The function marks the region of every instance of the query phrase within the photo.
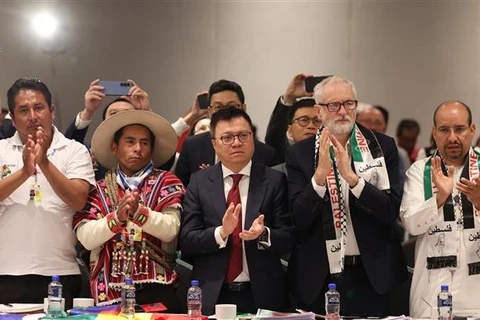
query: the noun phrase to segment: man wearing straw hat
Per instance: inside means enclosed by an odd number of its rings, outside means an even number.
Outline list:
[[[108,169],[105,179],[97,182],[97,190],[92,191],[86,206],[74,216],[74,226],[79,240],[87,250],[91,250],[90,262],[91,272],[90,284],[92,295],[97,305],[106,305],[120,302],[121,288],[127,278],[132,278],[137,290],[137,303],[144,304],[159,302],[163,303],[169,311],[177,311],[179,305],[175,295],[173,284],[177,276],[174,270],[175,253],[180,223],[181,203],[184,192],[184,187],[178,178],[170,172],[156,169],[174,154],[177,141],[177,136],[167,120],[152,112],[137,110],[123,112],[106,119],[96,130],[92,139],[92,149],[99,163]]]

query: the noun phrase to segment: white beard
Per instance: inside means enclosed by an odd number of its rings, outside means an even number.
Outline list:
[[[324,122],[324,126],[329,129],[332,134],[337,135],[342,135],[349,134],[353,128],[354,122],[349,119],[349,123],[339,124],[335,123],[335,119],[333,119],[328,121]]]
[[[354,120],[347,115],[343,118],[349,121],[348,123],[338,124],[334,121],[339,120],[340,117],[337,116],[335,119],[331,119],[327,120],[326,119],[328,116],[328,111],[325,110],[325,108],[321,108],[323,109],[320,109],[320,116],[322,119],[323,125],[330,130],[331,133],[335,135],[342,135],[349,134],[353,128],[354,124]]]

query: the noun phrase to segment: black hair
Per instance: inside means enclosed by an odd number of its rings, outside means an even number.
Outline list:
[[[374,105],[374,109],[375,108],[381,112],[385,122],[386,126],[388,126],[389,117],[389,113],[387,109],[384,107],[380,105]]]
[[[50,108],[52,107],[52,98],[51,93],[46,85],[41,80],[34,78],[21,78],[16,80],[12,86],[8,89],[7,96],[7,102],[9,110],[13,117],[15,105],[15,99],[18,94],[21,90],[31,90],[39,92],[43,95],[47,103]]]
[[[418,135],[420,132],[420,127],[417,121],[413,119],[404,119],[402,120],[401,120],[397,127],[396,136],[399,137],[402,135],[404,130],[408,130],[415,129],[418,131]]]
[[[210,128],[211,136],[214,137],[216,127],[219,121],[230,121],[235,118],[244,118],[248,123],[253,133],[253,125],[251,119],[247,113],[244,110],[233,107],[227,107],[221,109],[212,115],[210,124]]]
[[[223,79],[221,79],[211,84],[211,85],[208,92],[208,100],[210,105],[211,103],[211,99],[212,95],[220,92],[227,91],[232,91],[236,93],[240,102],[243,104],[245,103],[245,97],[242,89],[240,85],[235,82]]]
[[[304,98],[306,99],[301,99],[296,101],[292,106],[290,109],[288,117],[288,123],[291,124],[295,115],[296,111],[299,109],[308,107],[310,108],[315,106],[316,104],[315,100],[311,98]]]
[[[472,123],[472,114],[470,109],[466,104],[459,100],[456,100],[452,102],[458,103],[464,106],[467,111],[468,115],[468,125],[470,126]],[[433,117],[433,121],[435,127],[436,125],[436,115],[441,106],[442,106],[448,102],[450,101],[446,101],[444,102],[443,102],[436,108]]]
[[[143,127],[147,129],[149,133],[152,150],[155,146],[155,138],[156,138],[152,131],[149,128],[142,124],[136,123],[132,123],[134,124],[129,124],[119,129],[114,133],[113,142],[114,142],[118,145],[121,138],[123,134],[125,128],[132,125],[138,125]]]
[[[131,104],[131,102],[123,98],[116,98],[116,99],[107,104],[107,105],[104,109],[102,115],[102,120],[105,120],[106,114],[108,109],[113,103],[120,102],[126,102],[130,104]]]

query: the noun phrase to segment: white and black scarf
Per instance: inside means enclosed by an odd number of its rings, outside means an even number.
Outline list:
[[[455,188],[447,199],[443,207],[443,216],[441,221],[430,227],[426,234],[428,245],[427,269],[438,269],[445,268],[454,269],[458,268],[459,238],[464,236],[464,243],[465,243],[469,275],[480,274],[480,233],[479,212],[466,197]],[[480,156],[471,147],[461,173],[461,177],[471,180],[479,176]],[[437,151],[425,164],[423,179],[424,183],[424,199],[427,200],[433,197],[437,193],[437,189],[432,180],[431,175],[431,159],[436,156],[441,156]],[[448,175],[448,169],[442,159],[442,170],[445,175]]]
[[[325,196],[331,205],[326,213],[322,215],[323,225],[330,271],[331,274],[337,274],[343,271],[346,242],[346,235],[348,231],[347,224],[347,213],[344,196],[341,186],[341,178],[337,166],[332,144],[330,147],[331,169],[327,177],[327,186],[328,192]],[[364,128],[360,128],[355,124],[350,136],[350,142],[351,154],[356,174],[361,177],[367,182],[375,186],[380,190],[386,190],[390,189],[390,184],[384,156],[380,145],[376,137],[372,131]],[[324,127],[320,127],[317,132],[315,143],[315,161],[314,167],[317,168],[317,163],[320,140],[320,134]]]

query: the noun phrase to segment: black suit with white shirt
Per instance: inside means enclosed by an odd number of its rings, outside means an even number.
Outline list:
[[[280,260],[280,255],[290,252],[293,245],[293,230],[288,212],[288,201],[286,179],[283,173],[253,162],[251,168],[248,186],[245,190],[247,194],[246,209],[242,214],[244,218],[243,229],[249,229],[256,218],[261,214],[265,215],[264,224],[269,230],[270,246],[264,246],[258,239],[250,241],[243,241],[244,255],[248,270],[249,284],[255,307],[276,310],[285,310],[287,306],[284,272]],[[220,163],[194,173],[188,186],[183,205],[182,226],[180,234],[180,246],[182,253],[189,255],[192,259],[193,269],[191,278],[199,280],[203,293],[203,314],[213,314],[215,304],[222,299],[223,289],[225,282],[231,243],[228,239],[225,247],[220,247],[215,237],[215,230],[222,225],[222,220],[227,207],[225,194],[226,190],[224,179],[232,179],[228,177],[224,178],[222,165]]]

